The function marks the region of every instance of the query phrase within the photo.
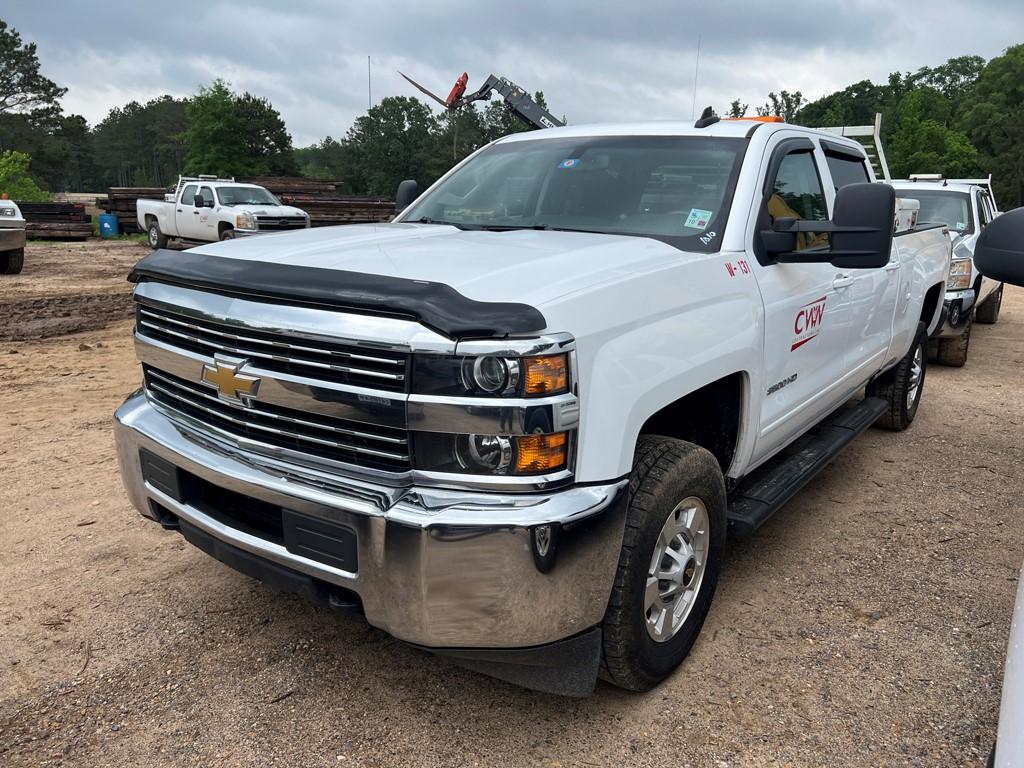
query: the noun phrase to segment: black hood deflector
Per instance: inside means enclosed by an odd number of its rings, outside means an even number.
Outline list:
[[[546,328],[546,320],[540,311],[526,304],[476,301],[465,296],[447,284],[331,269],[219,257],[194,252],[159,249],[141,259],[127,278],[132,282],[151,280],[200,289],[307,304],[323,305],[330,308],[409,317],[451,338],[472,337],[495,337],[539,332]]]

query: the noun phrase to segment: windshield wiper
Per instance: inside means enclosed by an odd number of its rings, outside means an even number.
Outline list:
[[[452,226],[460,230],[478,229],[478,227],[471,225],[426,217],[422,217],[412,222],[415,223]]]
[[[527,230],[536,230],[540,231],[554,229],[548,225],[542,224],[525,225],[507,224],[493,224],[489,225],[479,225],[478,228],[484,231],[500,232],[504,231]]]

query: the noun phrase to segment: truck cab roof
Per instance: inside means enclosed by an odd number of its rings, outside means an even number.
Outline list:
[[[820,138],[855,150],[860,154],[864,154],[864,146],[855,140],[817,129],[781,122],[769,122],[755,118],[739,118],[719,121],[699,129],[690,121],[671,120],[635,122],[582,124],[546,129],[541,133],[535,132],[516,133],[497,140],[501,143],[563,137],[618,136],[683,136],[727,138],[748,138],[765,142],[774,134],[781,131],[800,133]]]

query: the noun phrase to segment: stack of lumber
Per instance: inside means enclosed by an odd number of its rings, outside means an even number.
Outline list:
[[[78,203],[48,202],[19,202],[18,205],[27,223],[26,229],[27,237],[33,239],[72,241],[84,240],[93,234],[92,217],[85,212],[85,205]]]
[[[162,187],[113,187],[108,189],[107,197],[96,198],[97,207],[118,217],[120,232],[130,234],[142,232],[136,217],[136,202],[139,198],[163,200],[168,190]]]
[[[312,227],[346,224],[386,222],[394,215],[394,203],[386,198],[345,196],[337,193],[337,188],[343,182],[300,177],[238,177],[237,181],[263,186],[285,203],[299,208],[309,213]]]

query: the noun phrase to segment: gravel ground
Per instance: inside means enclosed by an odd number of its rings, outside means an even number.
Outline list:
[[[982,766],[994,736],[1006,638],[1024,543],[1021,491],[1024,339],[1024,291],[1008,288],[999,324],[976,327],[965,369],[930,368],[918,421],[904,434],[870,430],[751,540],[731,547],[717,599],[693,654],[673,676],[653,692],[636,696],[602,684],[588,700],[566,700],[527,691],[475,674],[393,640],[354,617],[334,614],[275,592],[224,567],[133,512],[120,489],[109,415],[140,380],[122,310],[85,320],[82,333],[53,336],[44,311],[37,314],[38,331],[0,336],[0,754],[2,766],[339,766],[603,766],[607,765],[678,766]],[[127,267],[145,251],[133,244],[86,244],[82,246],[29,246],[24,276],[0,281],[0,319],[8,303],[91,295],[123,296]]]

